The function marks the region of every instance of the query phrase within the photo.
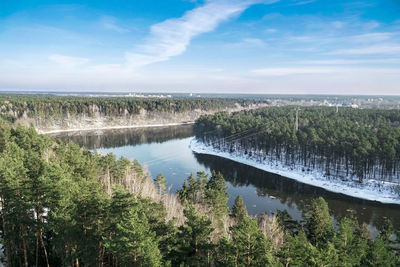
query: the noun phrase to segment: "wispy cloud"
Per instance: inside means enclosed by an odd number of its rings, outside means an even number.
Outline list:
[[[106,16],[101,19],[101,24],[103,25],[104,29],[114,31],[120,33],[125,33],[130,31],[127,28],[117,25],[117,21],[114,17],[108,16]]]
[[[365,67],[361,68],[349,67],[350,68],[336,67],[327,67],[305,66],[301,66],[297,67],[289,67],[269,68],[255,69],[250,71],[250,74],[261,77],[276,76],[281,76],[298,75],[302,76],[307,75],[316,75],[337,74],[335,75],[344,74],[349,74],[356,73],[393,74],[400,74],[400,69],[396,68],[381,68],[373,67],[369,68]]]
[[[306,67],[282,67],[280,68],[266,68],[251,70],[251,74],[253,74],[257,76],[279,76],[294,75],[315,74],[324,74],[331,73],[335,71],[335,69],[328,68]]]
[[[304,5],[312,3],[316,1],[317,0],[302,0],[298,1],[293,1],[295,2],[291,5]]]
[[[163,22],[156,24],[151,27],[151,32],[145,44],[137,46],[134,52],[125,53],[128,67],[138,67],[154,63],[168,60],[172,57],[180,55],[185,52],[192,39],[201,34],[213,31],[221,23],[239,14],[252,5],[260,3],[272,3],[277,1],[275,0],[268,1],[262,0],[209,0],[203,5],[187,12],[180,18],[169,19]]]
[[[376,45],[364,47],[347,49],[340,49],[329,52],[326,54],[333,55],[369,55],[390,54],[399,54],[400,52],[400,45],[396,44],[384,44],[380,45]]]
[[[352,36],[349,40],[353,42],[360,43],[369,43],[386,41],[390,39],[394,34],[395,33],[389,32],[372,32],[374,33],[369,33],[358,35]]]
[[[368,63],[374,64],[378,63],[389,64],[399,64],[400,62],[400,58],[384,58],[380,59],[335,59],[317,60],[313,60],[295,61],[289,62],[290,64],[303,65],[347,65],[366,64],[370,64]]]
[[[85,58],[78,57],[74,57],[56,54],[49,56],[49,60],[56,63],[62,68],[72,69],[73,68],[77,66],[85,64],[89,62],[89,59]]]

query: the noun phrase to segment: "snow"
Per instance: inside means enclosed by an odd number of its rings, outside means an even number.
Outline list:
[[[200,141],[193,138],[190,143],[189,147],[195,153],[212,155],[228,159],[260,169],[268,172],[277,174],[297,181],[303,183],[319,187],[332,192],[344,194],[352,197],[389,204],[400,204],[400,186],[396,184],[374,180],[365,180],[362,184],[352,181],[343,181],[339,179],[333,179],[331,180],[324,178],[323,171],[315,170],[307,172],[302,172],[302,166],[300,166],[296,169],[284,165],[278,161],[272,161],[268,159],[261,162],[254,157],[249,156],[239,152],[228,153],[227,151],[219,150]]]
[[[182,122],[180,123],[174,123],[158,124],[154,124],[134,125],[113,126],[95,127],[74,128],[67,129],[63,129],[44,131],[45,130],[36,129],[36,131],[40,134],[50,134],[66,132],[86,131],[101,130],[121,129],[134,128],[142,128],[159,127],[178,126],[183,125],[194,124],[194,122]]]

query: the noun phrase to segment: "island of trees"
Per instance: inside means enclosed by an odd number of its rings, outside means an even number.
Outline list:
[[[239,196],[230,210],[227,204],[228,197],[225,181],[221,174],[213,172],[211,176],[202,172],[190,176],[176,194],[167,191],[165,178],[160,174],[154,180],[138,162],[122,158],[117,160],[114,155],[100,155],[71,143],[66,143],[37,133],[33,127],[16,126],[0,119],[0,232],[5,261],[8,266],[209,266],[399,266],[400,262],[396,232],[389,220],[382,224],[377,236],[373,239],[365,224],[361,225],[353,218],[346,218],[334,223],[327,204],[321,197],[311,202],[302,222],[292,220],[286,211],[254,217],[248,215],[244,202]],[[385,112],[382,118],[390,118]]]
[[[366,179],[371,179],[388,182],[399,183],[400,179],[400,110],[355,109],[351,108],[319,107],[303,107],[299,110],[295,107],[288,106],[286,107],[273,107],[254,110],[237,112],[232,114],[221,112],[213,115],[203,116],[197,120],[194,129],[197,139],[218,149],[233,152],[242,152],[247,156],[251,156],[259,160],[266,159],[291,167],[302,166],[302,171],[307,172],[319,170],[328,177],[340,180],[356,180],[361,183]]]

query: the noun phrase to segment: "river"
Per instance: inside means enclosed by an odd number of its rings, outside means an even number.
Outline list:
[[[359,199],[336,193],[330,192],[318,187],[304,184],[282,176],[270,173],[239,163],[230,160],[208,155],[195,154],[188,147],[193,135],[191,124],[184,126],[90,131],[72,132],[55,134],[52,136],[66,141],[70,140],[80,145],[85,146],[100,153],[113,153],[118,157],[124,156],[129,159],[136,159],[147,167],[154,178],[160,172],[167,178],[170,189],[173,193],[180,188],[183,182],[190,174],[199,171],[205,171],[209,173],[214,170],[222,173],[227,181],[228,192],[230,196],[229,203],[230,207],[237,195],[241,195],[245,201],[249,214],[255,215],[265,212],[269,214],[286,209],[294,219],[301,220],[303,212],[311,199],[321,196],[327,200],[331,213],[335,219],[354,215],[362,223],[368,224],[373,233],[385,218],[390,218],[396,228],[400,228],[400,205],[383,204],[376,202]]]

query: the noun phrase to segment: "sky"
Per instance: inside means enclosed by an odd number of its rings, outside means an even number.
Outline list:
[[[181,0],[78,0],[65,1],[35,0],[0,0],[0,90],[76,91],[222,93],[294,94],[333,94],[400,95],[400,0]]]

